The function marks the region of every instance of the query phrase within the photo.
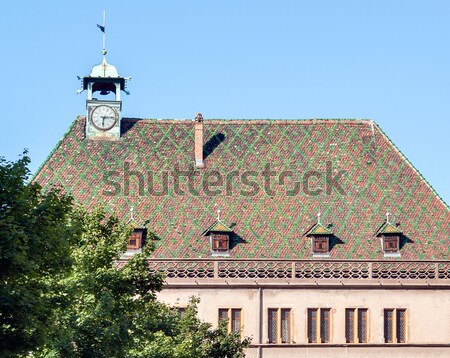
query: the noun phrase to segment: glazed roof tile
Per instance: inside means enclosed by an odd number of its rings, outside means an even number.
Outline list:
[[[233,232],[242,239],[230,252],[231,258],[311,259],[310,243],[302,238],[306,230],[314,225],[317,211],[322,212],[333,225],[333,234],[344,242],[330,251],[330,259],[384,259],[382,249],[376,234],[387,210],[402,224],[402,234],[411,240],[402,248],[401,257],[406,260],[448,260],[450,249],[450,209],[375,123],[364,120],[204,120],[204,155],[205,169],[194,169],[194,122],[180,120],[122,119],[122,138],[117,141],[98,141],[85,139],[85,117],[79,116],[33,179],[46,188],[57,186],[74,196],[75,201],[90,208],[100,203],[126,221],[129,217],[129,208],[133,207],[136,220],[145,222],[157,239],[154,257],[179,258],[210,257],[210,249],[201,235],[214,219],[218,208],[224,213],[223,222],[234,223]]]

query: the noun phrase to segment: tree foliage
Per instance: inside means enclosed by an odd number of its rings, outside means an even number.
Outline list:
[[[90,214],[78,208],[72,216],[72,224],[78,227],[80,239],[72,250],[73,271],[65,282],[70,298],[70,303],[59,312],[59,334],[55,335],[53,348],[44,350],[42,355],[48,357],[71,357],[75,358],[88,357],[99,358],[108,357],[159,358],[170,357],[188,358],[215,357],[244,357],[243,350],[249,343],[248,339],[241,341],[240,335],[228,333],[225,325],[214,328],[209,323],[201,322],[197,316],[197,306],[198,300],[193,298],[182,316],[174,309],[156,300],[156,293],[162,288],[163,278],[159,275],[149,273],[147,258],[151,251],[151,245],[147,246],[142,253],[135,255],[121,267],[117,266],[117,254],[124,251],[130,231],[119,222],[116,217],[107,215],[101,208],[96,208]]]
[[[63,289],[60,284],[60,279],[67,271],[71,264],[69,253],[73,236],[67,221],[71,206],[71,199],[56,190],[51,190],[43,194],[39,185],[27,183],[29,172],[27,168],[29,159],[25,152],[23,157],[16,162],[7,162],[4,158],[0,158],[0,325],[0,354],[6,356],[22,353],[44,343],[53,317],[54,310],[60,303]]]
[[[199,302],[198,298],[193,296],[182,315],[175,309],[159,303],[157,310],[159,326],[154,329],[146,330],[150,327],[145,327],[147,334],[142,336],[137,336],[135,340],[135,347],[129,352],[129,357],[138,358],[224,358],[228,357],[241,358],[245,357],[244,350],[250,343],[250,338],[244,338],[242,341],[239,333],[227,333],[227,321],[221,321],[216,329],[210,323],[202,322],[198,317],[197,305]],[[141,324],[146,325],[146,321],[141,320]]]
[[[63,284],[66,289],[68,297],[68,303],[58,311],[58,329],[54,331],[53,338],[54,345],[46,354],[58,355],[62,357],[126,357],[128,349],[132,346],[134,325],[138,315],[145,314],[145,303],[155,301],[155,292],[161,289],[162,277],[149,274],[145,258],[146,254],[136,255],[122,268],[118,268],[118,254],[124,251],[130,230],[120,223],[116,217],[108,215],[100,208],[96,208],[90,214],[81,209],[74,210],[71,217],[71,223],[78,235],[78,241],[72,246],[71,257],[73,264],[71,273],[65,279]]]
[[[56,190],[49,190],[44,194],[38,184],[27,183],[29,158],[25,155],[14,164],[0,159],[0,356],[14,357],[115,358],[129,357],[133,358],[174,357],[180,358],[223,357],[244,357],[243,349],[249,345],[249,338],[242,340],[239,334],[229,334],[225,324],[221,323],[217,329],[197,318],[197,299],[193,298],[183,315],[157,300],[156,293],[162,289],[163,277],[149,271],[147,259],[152,249],[151,244],[125,262],[118,260],[125,249],[131,229],[98,206],[89,212],[79,207],[73,207],[70,198]]]

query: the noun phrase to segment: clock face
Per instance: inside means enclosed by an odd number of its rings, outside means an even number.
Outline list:
[[[94,108],[91,113],[91,122],[97,129],[105,131],[111,129],[116,123],[118,119],[118,114],[116,110],[112,107],[105,105],[101,105]]]

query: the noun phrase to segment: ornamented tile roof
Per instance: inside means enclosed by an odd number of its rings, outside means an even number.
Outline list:
[[[385,259],[376,233],[388,209],[395,220],[401,222],[403,235],[409,239],[402,249],[402,260],[440,260],[450,258],[450,210],[418,172],[373,121],[357,120],[204,120],[204,169],[194,169],[194,121],[122,119],[122,138],[118,141],[97,141],[84,139],[85,117],[79,117],[39,170],[34,179],[44,187],[58,186],[74,196],[75,201],[88,207],[101,204],[127,222],[130,207],[134,207],[134,217],[140,222],[145,222],[156,238],[155,258],[210,258],[210,249],[201,235],[214,219],[217,208],[224,210],[223,222],[233,224],[233,231],[239,240],[229,253],[231,258],[311,259],[310,243],[302,239],[305,231],[316,223],[316,214],[319,209],[333,225],[333,234],[344,242],[330,251],[330,259]]]

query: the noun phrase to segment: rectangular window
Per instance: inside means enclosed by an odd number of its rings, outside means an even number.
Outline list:
[[[385,343],[406,343],[406,309],[384,309],[384,335]]]
[[[330,343],[331,331],[331,309],[327,308],[309,308],[307,312],[307,325],[308,343]]]
[[[242,332],[241,331],[241,309],[232,309],[231,312],[231,332],[238,333]]]
[[[242,331],[242,309],[238,308],[220,308],[218,312],[219,321],[222,320],[227,320],[228,324],[228,332],[239,333]]]
[[[358,308],[358,339],[359,343],[367,343],[367,326],[368,318],[367,320],[368,310],[364,308],[360,308],[359,310]]]
[[[175,308],[179,316],[181,317],[185,314],[186,308],[184,307],[177,307]]]
[[[345,318],[346,343],[355,343],[355,309],[346,309]]]
[[[329,333],[330,331],[330,309],[321,309],[320,312],[321,319],[320,324],[320,333],[321,343],[329,343],[330,341]]]
[[[367,308],[361,308],[357,309],[351,308],[345,310],[345,317],[346,343],[367,343]]]
[[[328,248],[328,237],[314,237],[313,240],[313,253],[321,254],[325,254],[328,253],[329,249]]]
[[[214,234],[212,236],[212,251],[215,252],[225,252],[229,250],[229,240],[228,235],[224,235]]]
[[[281,342],[284,343],[289,343],[290,341],[290,309],[281,309]]]
[[[308,324],[308,343],[317,343],[317,315],[318,309],[308,309],[308,318],[307,316],[308,321],[307,326]]]
[[[229,309],[219,309],[219,320],[228,320],[228,315]]]
[[[141,249],[145,238],[145,230],[139,229],[134,229],[128,241],[127,248],[127,250],[136,250]]]
[[[268,309],[268,343],[291,343],[291,309],[272,309]]]
[[[399,237],[397,236],[384,236],[383,241],[384,239],[384,252],[387,253],[397,253],[399,250]]]
[[[393,321],[394,309],[385,309],[384,312],[384,331],[385,343],[392,343],[394,342],[394,338],[393,331],[394,325]]]
[[[278,310],[276,309],[269,309],[268,312],[268,339],[269,343],[277,343],[277,318]]]
[[[397,343],[406,343],[406,310],[404,309],[397,309],[397,323],[396,321],[397,327]]]

